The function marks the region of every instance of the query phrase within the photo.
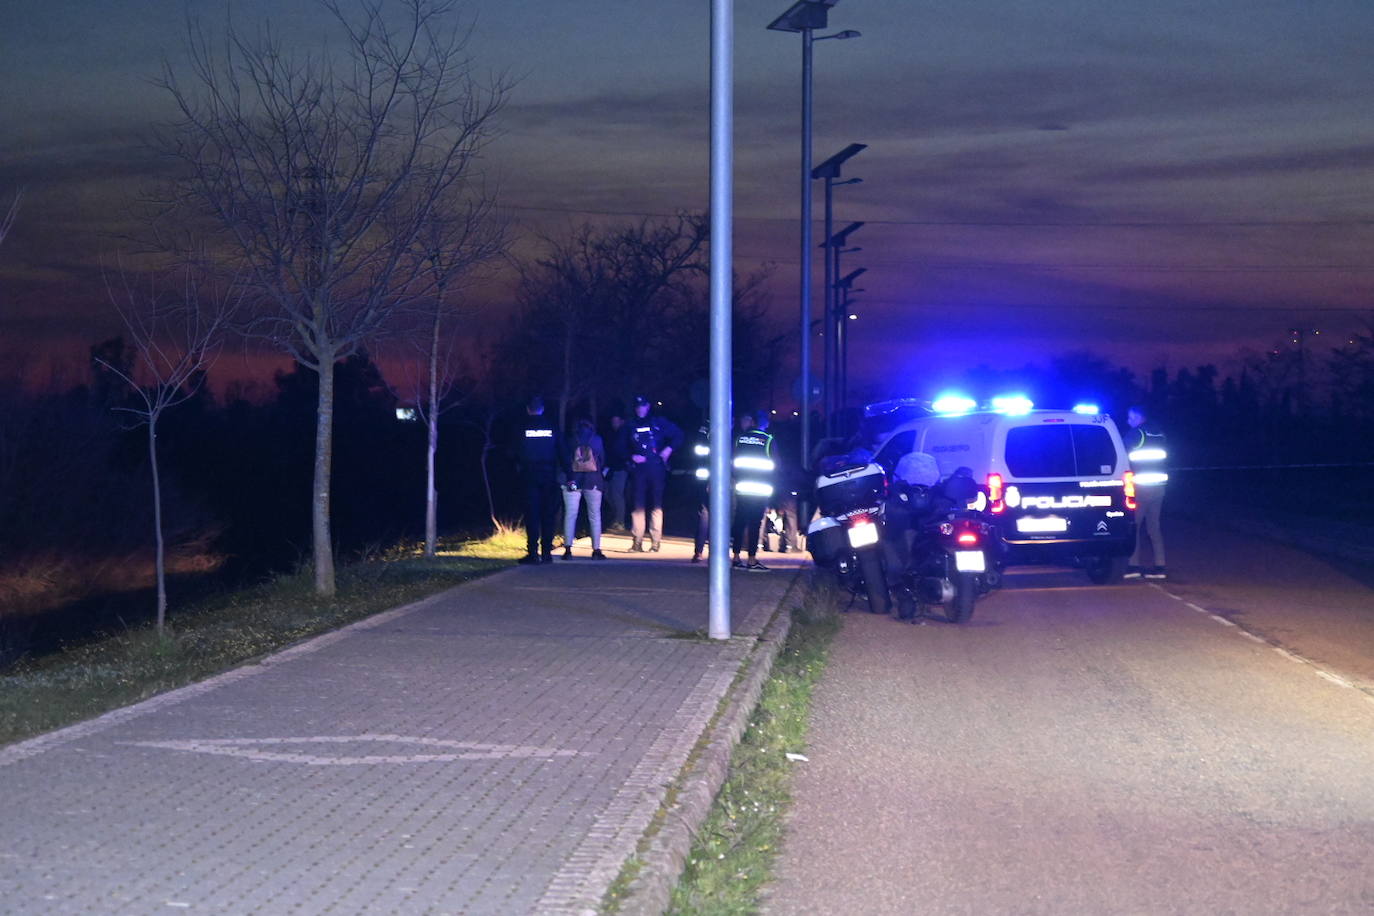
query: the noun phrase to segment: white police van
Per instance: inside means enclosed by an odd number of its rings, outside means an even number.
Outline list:
[[[1135,540],[1135,489],[1125,450],[1114,420],[1091,405],[1080,405],[1071,410],[1043,410],[1021,397],[996,398],[984,407],[962,397],[944,397],[932,402],[923,415],[903,421],[881,436],[873,459],[891,474],[902,456],[918,450],[934,456],[942,478],[965,466],[985,489],[976,507],[987,511],[1004,544],[1003,565],[1051,564],[1080,566],[1096,584],[1118,580]],[[870,405],[868,413],[881,413],[884,405]]]

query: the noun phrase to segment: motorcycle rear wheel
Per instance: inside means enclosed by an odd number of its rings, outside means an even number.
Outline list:
[[[972,618],[976,596],[977,587],[974,574],[970,573],[962,573],[957,575],[954,581],[954,594],[947,611],[947,619],[951,622],[957,624],[967,623]]]
[[[889,602],[882,562],[876,550],[859,551],[859,568],[863,577],[865,590],[869,605],[869,612],[877,614],[890,614]]]

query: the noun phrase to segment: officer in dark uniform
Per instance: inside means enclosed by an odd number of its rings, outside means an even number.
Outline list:
[[[651,414],[652,403],[644,396],[634,398],[635,417],[622,428],[623,443],[629,458],[628,466],[632,525],[632,551],[643,552],[646,523],[652,551],[660,551],[662,532],[662,503],[667,474],[667,463],[673,451],[680,447],[683,437],[681,430],[667,418]]]
[[[759,534],[764,512],[774,496],[775,463],[772,452],[773,437],[766,430],[768,419],[766,412],[760,411],[754,418],[750,428],[736,436],[732,463],[735,480],[735,507],[732,530],[733,567],[759,571],[767,570],[757,559]],[[748,555],[748,563],[741,559],[742,552]]]
[[[693,446],[693,485],[699,501],[697,529],[694,540],[694,549],[691,562],[697,563],[702,560],[703,552],[709,536],[709,465],[710,453],[709,422],[703,422],[699,427]]]
[[[527,403],[519,449],[519,470],[525,492],[525,521],[527,540],[527,555],[519,560],[520,564],[533,565],[551,563],[556,513],[561,501],[558,479],[561,457],[563,453],[561,437],[555,424],[544,416],[544,403],[542,397],[535,395]]]

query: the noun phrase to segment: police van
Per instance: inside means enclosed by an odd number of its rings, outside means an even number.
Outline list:
[[[946,397],[932,402],[922,416],[902,421],[880,437],[874,460],[892,474],[902,456],[918,450],[934,456],[942,479],[964,466],[984,488],[975,507],[988,513],[1005,547],[1003,565],[1051,564],[1081,566],[1096,584],[1118,580],[1135,541],[1135,489],[1123,443],[1114,421],[1093,405],[1079,405],[1071,410],[1036,409],[1031,402],[1020,396],[996,398],[983,407],[966,398]],[[885,405],[871,405],[865,413],[881,414]]]

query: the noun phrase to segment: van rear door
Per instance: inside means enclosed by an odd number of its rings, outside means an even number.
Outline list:
[[[1051,416],[1007,428],[1003,452],[1007,472],[1004,495],[1006,510],[1001,522],[1004,539],[1012,544],[1127,539],[1131,534],[1131,519],[1125,503],[1123,482],[1116,474],[1120,461],[1117,443],[1105,425],[1097,422],[1074,422],[1062,417]]]

